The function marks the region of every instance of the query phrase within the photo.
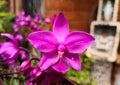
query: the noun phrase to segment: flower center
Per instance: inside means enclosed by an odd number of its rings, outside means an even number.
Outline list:
[[[65,46],[62,44],[61,43],[58,47],[58,53],[61,58],[62,56],[63,55],[65,50]]]

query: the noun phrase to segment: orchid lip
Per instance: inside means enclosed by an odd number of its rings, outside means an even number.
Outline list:
[[[62,57],[64,53],[65,52],[62,52],[58,51],[58,55],[59,55],[61,59]]]
[[[58,53],[60,57],[62,57],[64,53],[65,49],[65,46],[62,44],[61,43],[58,47]]]

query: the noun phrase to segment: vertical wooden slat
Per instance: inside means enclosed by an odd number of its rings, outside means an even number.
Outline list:
[[[22,0],[15,0],[15,6],[16,10],[15,8],[15,13],[18,15],[21,10],[22,12]]]
[[[15,13],[14,5],[14,3],[15,5],[14,0],[10,0],[10,8],[9,6],[10,10],[9,8],[10,12],[11,13]]]

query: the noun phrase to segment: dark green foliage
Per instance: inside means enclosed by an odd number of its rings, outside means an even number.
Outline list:
[[[8,11],[7,4],[5,0],[0,0],[0,12],[7,12]]]

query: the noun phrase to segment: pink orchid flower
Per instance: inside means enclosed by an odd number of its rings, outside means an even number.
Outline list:
[[[66,19],[62,13],[59,13],[58,17],[57,15],[56,17],[53,24],[53,32],[41,31],[34,32],[29,35],[28,38],[29,42],[38,50],[44,53],[43,54],[43,55],[40,62],[40,66],[41,70],[45,70],[51,66],[52,66],[53,69],[59,72],[64,72],[68,71],[70,67],[71,67],[79,71],[81,70],[81,63],[79,58],[79,54],[83,53],[94,41],[94,37],[87,33],[79,31],[71,32],[69,32],[69,25]]]

